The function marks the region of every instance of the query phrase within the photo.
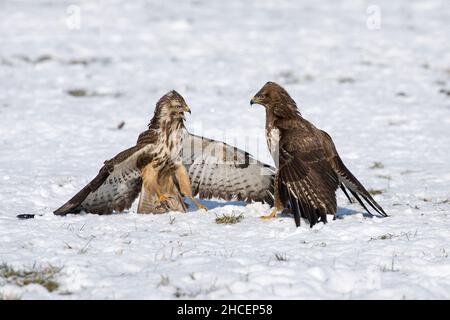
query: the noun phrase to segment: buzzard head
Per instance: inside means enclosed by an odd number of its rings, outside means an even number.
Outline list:
[[[191,112],[183,97],[179,93],[174,90],[172,90],[160,98],[160,99],[157,103],[155,111],[155,117],[161,120],[170,122],[174,120],[179,120],[184,119],[184,113],[187,112],[191,113]]]
[[[251,105],[255,104],[259,104],[263,106],[267,109],[272,111],[276,115],[280,117],[286,117],[299,114],[296,103],[289,95],[285,89],[279,85],[273,82],[267,82],[256,94],[251,100],[250,103]]]

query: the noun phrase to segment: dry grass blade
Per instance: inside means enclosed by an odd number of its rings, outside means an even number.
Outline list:
[[[56,276],[61,270],[61,268],[50,265],[41,268],[34,265],[29,269],[17,269],[5,263],[0,265],[0,277],[5,279],[9,283],[15,284],[19,286],[25,286],[31,284],[36,284],[40,285],[44,287],[50,292],[51,292],[59,288],[59,284],[56,280]]]
[[[224,214],[220,216],[216,216],[215,222],[218,224],[234,224],[240,222],[244,217],[244,215],[242,213],[238,215],[237,215],[234,213],[233,213],[229,215],[228,214]]]

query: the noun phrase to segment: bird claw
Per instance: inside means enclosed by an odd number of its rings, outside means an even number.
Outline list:
[[[160,203],[165,202],[169,200],[169,196],[162,194],[158,197]]]
[[[208,211],[208,208],[197,201],[195,201],[195,203],[197,207],[199,210],[202,209],[206,211]]]
[[[263,216],[258,217],[263,220],[269,220],[275,218],[276,218],[277,214],[277,210],[274,208],[269,215]]]
[[[263,220],[269,220],[275,218],[275,217],[271,215],[268,215],[264,216],[260,216],[259,218]]]
[[[192,197],[189,198],[194,202],[194,203],[197,207],[199,209],[205,209],[203,210],[208,211],[208,208],[207,207],[203,205],[194,198]]]

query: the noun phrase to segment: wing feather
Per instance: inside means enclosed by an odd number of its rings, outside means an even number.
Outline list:
[[[227,200],[234,199],[248,201],[260,201],[273,204],[273,190],[274,168],[270,166],[258,161],[249,154],[244,151],[222,142],[191,134],[188,134],[184,141],[183,150],[183,162],[189,174],[192,186],[193,195],[199,195],[200,198],[219,198]]]
[[[335,214],[337,207],[335,193],[340,181],[329,163],[324,150],[315,135],[314,127],[307,127],[308,123],[299,123],[295,128],[283,130],[281,137],[279,151],[279,174],[282,184],[287,185],[288,196],[281,194],[283,204],[287,202],[292,210],[296,219],[296,225],[299,226],[301,216],[308,219],[311,227],[319,221],[326,222],[326,214]]]
[[[91,181],[73,197],[53,213],[57,215],[64,215],[70,213],[77,213],[81,211],[97,214],[109,214],[115,211],[119,212],[130,208],[140,192],[142,182],[141,175],[141,168],[151,161],[148,150],[152,148],[157,138],[156,133],[150,129],[140,134],[137,145],[121,152],[111,159],[106,161],[95,178]]]

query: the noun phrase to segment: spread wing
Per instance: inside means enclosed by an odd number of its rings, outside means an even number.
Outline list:
[[[338,178],[327,158],[326,151],[323,147],[320,141],[316,136],[316,128],[309,124],[305,119],[298,122],[296,127],[282,131],[279,149],[279,170],[280,190],[281,200],[285,205],[288,204],[294,215],[296,225],[300,226],[300,216],[308,219],[311,227],[319,221],[327,222],[326,214],[335,214],[337,205],[336,202],[335,192],[339,184]]]
[[[64,215],[68,213],[77,213],[81,211],[97,214],[109,214],[115,211],[119,212],[130,208],[134,201],[140,193],[142,181],[141,178],[141,168],[151,161],[149,149],[153,148],[152,143],[156,140],[156,136],[148,130],[140,135],[137,145],[120,153],[113,158],[106,161],[95,178],[82,189],[72,198],[53,213],[57,215]]]
[[[220,198],[226,200],[236,199],[240,201],[259,201],[273,204],[273,188],[274,168],[268,165],[258,161],[248,153],[222,142],[195,135],[189,133],[184,140],[183,147],[183,162],[189,174],[191,182],[193,195],[197,195],[201,198]]]

